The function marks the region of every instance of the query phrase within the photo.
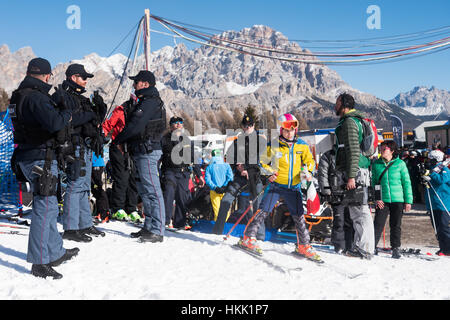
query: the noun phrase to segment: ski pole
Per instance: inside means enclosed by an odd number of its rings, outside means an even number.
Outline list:
[[[246,210],[244,212],[239,218],[229,231],[224,238],[224,240],[227,240],[229,237],[231,233],[234,229],[248,212],[251,209],[249,208],[253,208],[253,202],[254,201],[250,200],[250,204]],[[263,190],[257,195],[255,199],[257,199],[263,193],[265,189],[263,187]]]
[[[252,200],[251,202],[250,200],[250,205],[248,207],[244,212],[239,218],[229,231],[224,238],[224,240],[227,240],[229,237],[231,233],[234,229],[248,212],[253,206]]]
[[[433,210],[432,206],[431,201],[429,190],[429,183],[427,183],[426,188],[429,202],[430,206],[431,215],[433,224],[433,228],[435,232],[435,235],[437,235],[436,225],[435,223]]]
[[[431,183],[428,183],[431,187],[434,192],[445,209],[446,212],[449,216],[450,214],[447,208],[441,198],[438,194],[436,190],[434,188]],[[431,207],[431,202],[430,205]]]

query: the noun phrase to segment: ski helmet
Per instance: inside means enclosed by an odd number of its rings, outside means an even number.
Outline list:
[[[428,154],[428,158],[430,159],[434,159],[438,162],[442,162],[444,159],[444,155],[445,155],[442,151],[435,149],[437,150],[433,150]]]
[[[286,129],[290,130],[292,128],[296,129],[295,130],[296,135],[297,134],[299,123],[295,116],[289,113],[288,113],[281,115],[277,120],[277,127],[280,131],[280,136],[282,133],[282,129]]]

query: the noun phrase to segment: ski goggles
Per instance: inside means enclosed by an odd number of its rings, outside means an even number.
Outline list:
[[[282,122],[281,127],[285,129],[289,129],[287,130],[294,128],[292,129],[297,129],[298,127],[298,121],[296,120],[289,120]]]

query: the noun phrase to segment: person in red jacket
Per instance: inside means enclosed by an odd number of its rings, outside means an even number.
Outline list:
[[[135,220],[140,218],[136,210],[138,201],[137,196],[137,191],[135,179],[135,168],[128,152],[125,147],[111,143],[109,149],[109,154],[112,170],[111,175],[113,180],[110,206],[112,218],[120,220]],[[113,142],[125,126],[127,116],[127,112],[130,107],[137,103],[137,98],[132,94],[130,99],[114,109],[111,115],[103,124],[104,135],[110,137]]]

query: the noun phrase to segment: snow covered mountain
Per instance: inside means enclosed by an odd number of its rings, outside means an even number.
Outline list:
[[[422,86],[418,86],[408,92],[401,93],[394,98],[390,102],[399,106],[416,115],[436,115],[443,111],[448,114],[450,114],[450,92],[445,90],[439,90],[433,86],[429,88]]]
[[[253,105],[261,112],[276,110],[278,114],[297,111],[307,122],[310,127],[334,127],[338,120],[334,113],[333,107],[337,96],[343,91],[354,95],[359,108],[376,121],[379,128],[390,127],[389,114],[398,114],[404,121],[405,127],[414,127],[420,122],[418,118],[394,104],[384,101],[370,94],[358,91],[341,79],[337,72],[323,65],[284,62],[225,51],[205,46],[190,51],[183,43],[172,47],[168,46],[152,53],[150,65],[157,79],[157,86],[168,109],[168,115],[183,113],[195,119],[204,121],[208,128],[216,119],[218,110],[225,109],[231,116],[235,109],[242,110],[249,105]],[[117,54],[105,59],[93,53],[81,59],[57,65],[53,71],[53,84],[60,83],[64,78],[64,72],[68,65],[75,62],[84,64],[87,70],[96,75],[88,84],[88,93],[97,88],[108,103],[112,101],[118,87],[126,59],[123,55]],[[238,31],[228,31],[221,35],[234,39],[242,38],[265,39],[262,44],[281,47],[290,50],[310,52],[292,43],[282,34],[266,26],[258,25]],[[0,73],[4,68],[8,70],[6,79],[0,84],[10,93],[18,84],[23,77],[27,61],[33,56],[28,49],[19,54],[17,63],[9,65],[0,64]],[[139,56],[136,70],[127,70],[125,79],[117,94],[114,104],[122,103],[127,97],[131,84],[127,77],[143,67],[143,58]],[[0,62],[4,56],[9,58],[20,52],[11,54],[6,46],[1,46],[0,51]]]

